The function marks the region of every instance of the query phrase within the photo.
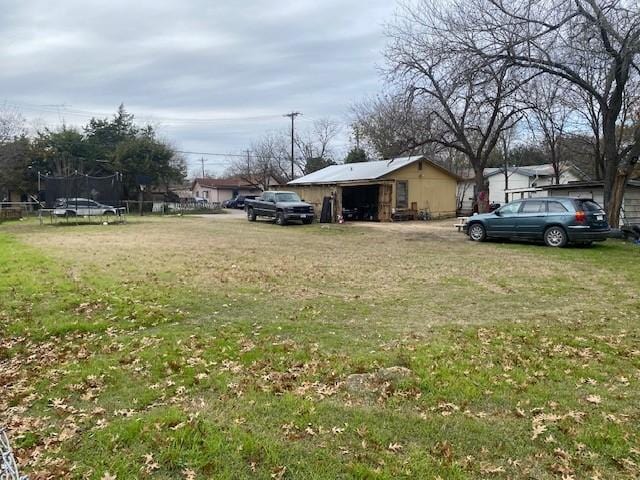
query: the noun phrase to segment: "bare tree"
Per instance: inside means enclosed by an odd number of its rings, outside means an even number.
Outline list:
[[[413,139],[413,146],[436,144],[459,151],[467,157],[474,171],[478,208],[480,212],[488,210],[488,189],[484,177],[484,169],[501,136],[515,125],[522,115],[522,108],[517,99],[518,90],[529,80],[521,74],[521,70],[513,68],[510,62],[480,62],[478,57],[458,49],[456,12],[450,10],[449,5],[433,0],[423,0],[404,7],[395,24],[389,28],[391,43],[386,52],[391,78],[403,88],[408,101],[429,120],[430,130],[429,135]]]
[[[583,91],[597,103],[602,119],[601,129],[604,164],[604,194],[605,206],[611,223],[617,226],[625,185],[640,156],[640,125],[637,125],[625,144],[620,149],[617,132],[623,113],[625,95],[630,85],[638,81],[639,68],[637,62],[640,51],[640,9],[636,0],[515,0],[507,3],[502,0],[452,0],[453,9],[460,12],[455,18],[458,49],[483,57],[489,63],[504,63],[545,73],[566,82]],[[594,69],[603,71],[602,78],[592,75]]]
[[[321,160],[328,163],[333,161],[333,153],[332,144],[340,132],[340,126],[335,122],[329,119],[321,119],[315,121],[311,128],[297,135],[295,139],[295,144],[300,154],[298,161],[298,167],[305,174],[310,173],[309,168],[310,164],[316,161]]]
[[[357,129],[358,137],[357,147],[372,151],[374,155],[383,159],[393,158],[405,154],[419,154],[432,153],[427,151],[427,146],[422,145],[416,146],[416,139],[428,136],[430,130],[428,118],[417,111],[414,104],[406,101],[406,97],[398,93],[387,93],[374,98],[363,101],[353,106],[352,111],[354,118],[354,129]]]
[[[26,133],[25,128],[25,118],[15,109],[10,107],[6,105],[0,105],[0,144],[3,144],[12,141]]]
[[[504,178],[505,204],[509,201],[507,189],[509,189],[509,180],[514,172],[510,167],[514,166],[512,160],[511,162],[513,144],[516,139],[516,127],[502,132],[499,141],[498,153],[501,157],[502,163],[502,171]]]
[[[290,132],[270,132],[252,144],[245,158],[239,157],[234,160],[226,174],[237,176],[257,188],[266,189],[275,181],[280,184],[284,184],[291,180]],[[320,119],[314,123],[309,130],[299,129],[300,133],[295,137],[295,145],[299,153],[294,159],[294,174],[306,174],[313,170],[312,165],[315,166],[332,163],[333,149],[333,144],[339,133],[340,129],[339,124],[327,119]]]
[[[288,153],[288,146],[286,136],[276,133],[268,133],[260,140],[253,143],[245,158],[239,157],[235,158],[226,175],[237,176],[249,184],[266,191],[274,181],[278,183],[285,183],[290,180],[290,157]]]
[[[559,184],[562,171],[565,161],[562,154],[561,141],[567,132],[572,111],[566,100],[568,93],[566,86],[550,76],[541,76],[533,81],[527,86],[525,95],[523,95],[523,102],[529,107],[526,112],[526,120],[534,138],[541,137],[541,139],[554,172],[554,184]]]

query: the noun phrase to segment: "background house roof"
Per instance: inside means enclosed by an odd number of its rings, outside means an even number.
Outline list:
[[[455,178],[455,175],[442,167],[426,159],[422,156],[401,157],[387,160],[354,163],[329,166],[305,176],[289,182],[288,185],[316,184],[330,184],[343,182],[362,181],[369,181],[379,179],[395,171],[420,160],[427,162],[432,165],[447,172]]]
[[[529,177],[535,177],[554,176],[553,164],[541,164],[539,165],[532,165],[508,167],[507,170],[511,173],[517,173]],[[584,178],[584,173],[579,170],[572,164],[568,164],[560,166],[561,172],[571,170],[579,177]],[[485,179],[494,175],[503,173],[504,169],[503,167],[498,167],[496,168],[485,168],[484,173]]]
[[[254,188],[254,186],[245,181],[238,177],[231,177],[229,178],[220,179],[218,178],[197,178],[192,181],[191,188],[193,188],[197,182],[201,187],[216,188],[224,188],[228,189],[233,188]]]

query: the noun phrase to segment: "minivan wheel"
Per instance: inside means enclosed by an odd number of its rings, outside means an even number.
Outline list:
[[[567,235],[563,228],[556,226],[552,226],[547,229],[544,234],[544,240],[546,245],[552,247],[564,247],[567,243]]]
[[[468,232],[470,237],[472,241],[483,242],[486,238],[486,231],[483,225],[479,223],[473,223],[469,228]]]

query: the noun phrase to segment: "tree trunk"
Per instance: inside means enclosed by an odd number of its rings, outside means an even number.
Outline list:
[[[550,149],[550,154],[552,166],[554,173],[554,180],[556,185],[560,185],[560,167],[555,147],[553,145]]]
[[[484,174],[484,168],[478,168],[474,167],[475,175],[475,202],[477,207],[478,213],[485,213],[489,211],[489,191],[488,186],[485,181]]]
[[[635,167],[638,162],[638,158],[640,155],[640,128],[635,134],[635,143],[624,159],[621,159],[611,186],[611,191],[609,203],[611,209],[607,209],[608,219],[611,226],[617,229],[620,225],[620,215],[626,186]]]
[[[509,177],[509,173],[508,168],[506,162],[505,163],[504,174],[504,178],[505,182],[504,183],[505,187],[504,188],[505,192],[504,193],[505,203],[508,203],[508,194],[506,191],[509,187],[509,181],[508,183]]]
[[[621,185],[617,185],[621,181],[618,177],[618,169],[620,162],[617,146],[616,137],[615,118],[613,118],[605,112],[603,116],[603,141],[605,165],[604,166],[604,185],[603,192],[604,208],[608,216],[609,222],[614,228],[618,227],[620,209],[622,204],[622,194],[627,180],[622,181]],[[614,197],[614,186],[617,188],[622,188],[622,192],[618,192]]]
[[[604,161],[603,156],[601,152],[601,143],[599,137],[596,137],[594,145],[594,164],[595,180],[602,180],[604,176]]]
[[[613,184],[610,192],[609,207],[610,207],[607,211],[609,224],[613,228],[620,228],[620,212],[623,201],[626,184],[628,180],[628,175],[623,169],[619,169],[616,176],[614,178]]]

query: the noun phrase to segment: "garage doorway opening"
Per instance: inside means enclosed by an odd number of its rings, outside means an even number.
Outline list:
[[[372,185],[352,186],[342,188],[342,214],[345,221],[379,221],[379,184]]]

